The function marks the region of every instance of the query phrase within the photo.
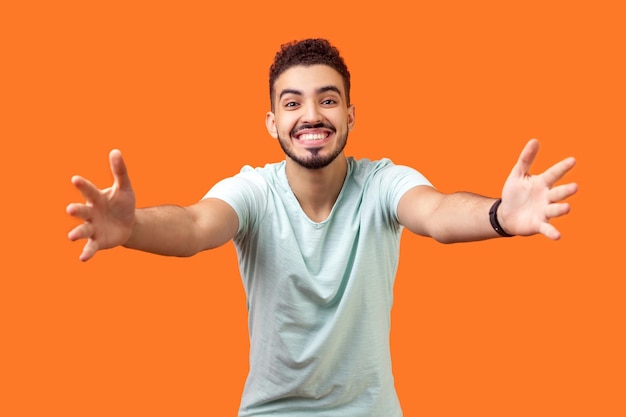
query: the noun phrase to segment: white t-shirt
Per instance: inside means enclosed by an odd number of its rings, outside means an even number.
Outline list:
[[[393,297],[393,285],[398,263],[401,228],[398,222],[397,206],[404,192],[418,185],[430,185],[426,178],[412,168],[395,165],[388,159],[377,161],[348,159],[347,176],[339,196],[328,218],[319,223],[310,220],[302,210],[287,181],[284,161],[259,168],[244,167],[239,174],[216,184],[204,198],[220,198],[232,206],[238,215],[239,229],[234,240],[249,310],[250,369],[241,402],[239,416],[399,417],[402,413],[394,387],[389,346],[390,314]]]

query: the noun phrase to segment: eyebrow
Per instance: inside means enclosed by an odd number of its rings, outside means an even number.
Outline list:
[[[331,91],[335,92],[341,96],[341,92],[338,87],[337,87],[333,85],[327,85],[329,86],[324,86],[317,89],[316,90],[316,94],[322,94],[326,92]],[[299,90],[293,89],[283,89],[279,95],[279,99],[283,97],[284,95],[288,94],[292,94],[300,96],[304,95],[303,94],[303,92]]]

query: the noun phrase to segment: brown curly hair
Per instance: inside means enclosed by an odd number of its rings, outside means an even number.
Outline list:
[[[272,111],[274,111],[274,85],[277,78],[285,71],[291,67],[300,65],[307,66],[320,64],[329,66],[339,72],[343,79],[347,104],[350,105],[350,74],[346,65],[337,48],[331,45],[329,41],[325,39],[306,39],[299,41],[294,41],[281,45],[281,49],[276,53],[273,64],[270,66],[269,76],[270,98]]]

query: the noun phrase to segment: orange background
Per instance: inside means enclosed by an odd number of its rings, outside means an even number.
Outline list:
[[[539,172],[563,157],[575,155],[579,163],[568,178],[581,186],[568,217],[555,222],[564,235],[559,243],[537,236],[448,246],[405,234],[393,316],[392,346],[397,387],[406,416],[626,416],[625,291],[622,151],[625,137],[625,14],[618,2],[412,2],[272,2],[266,3],[20,1],[1,5],[0,128],[4,157],[1,165],[3,238],[0,289],[0,416],[235,416],[247,369],[247,336],[245,302],[232,245],[188,259],[164,258],[123,249],[102,252],[86,264],[77,261],[82,244],[67,241],[66,234],[77,222],[65,214],[65,205],[82,199],[69,182],[72,174],[82,174],[104,188],[111,182],[106,153],[114,146],[123,150],[140,206],[168,203],[189,204],[199,199],[215,181],[237,172],[243,164],[260,165],[282,159],[281,150],[264,129],[264,115],[268,108],[267,70],[280,43],[305,37],[327,37],[340,48],[353,74],[353,96],[358,120],[346,153],[374,159],[384,156],[419,169],[442,191],[466,190],[496,196],[526,140],[537,136],[543,145],[532,172]]]

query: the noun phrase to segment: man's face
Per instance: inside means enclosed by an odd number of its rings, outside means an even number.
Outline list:
[[[292,160],[303,167],[311,169],[318,169],[327,166],[341,154],[346,144],[348,133],[354,127],[354,107],[347,105],[343,80],[337,70],[325,65],[297,66],[290,68],[281,74],[275,81],[274,112],[267,112],[266,125],[271,136],[277,138],[286,155]]]

